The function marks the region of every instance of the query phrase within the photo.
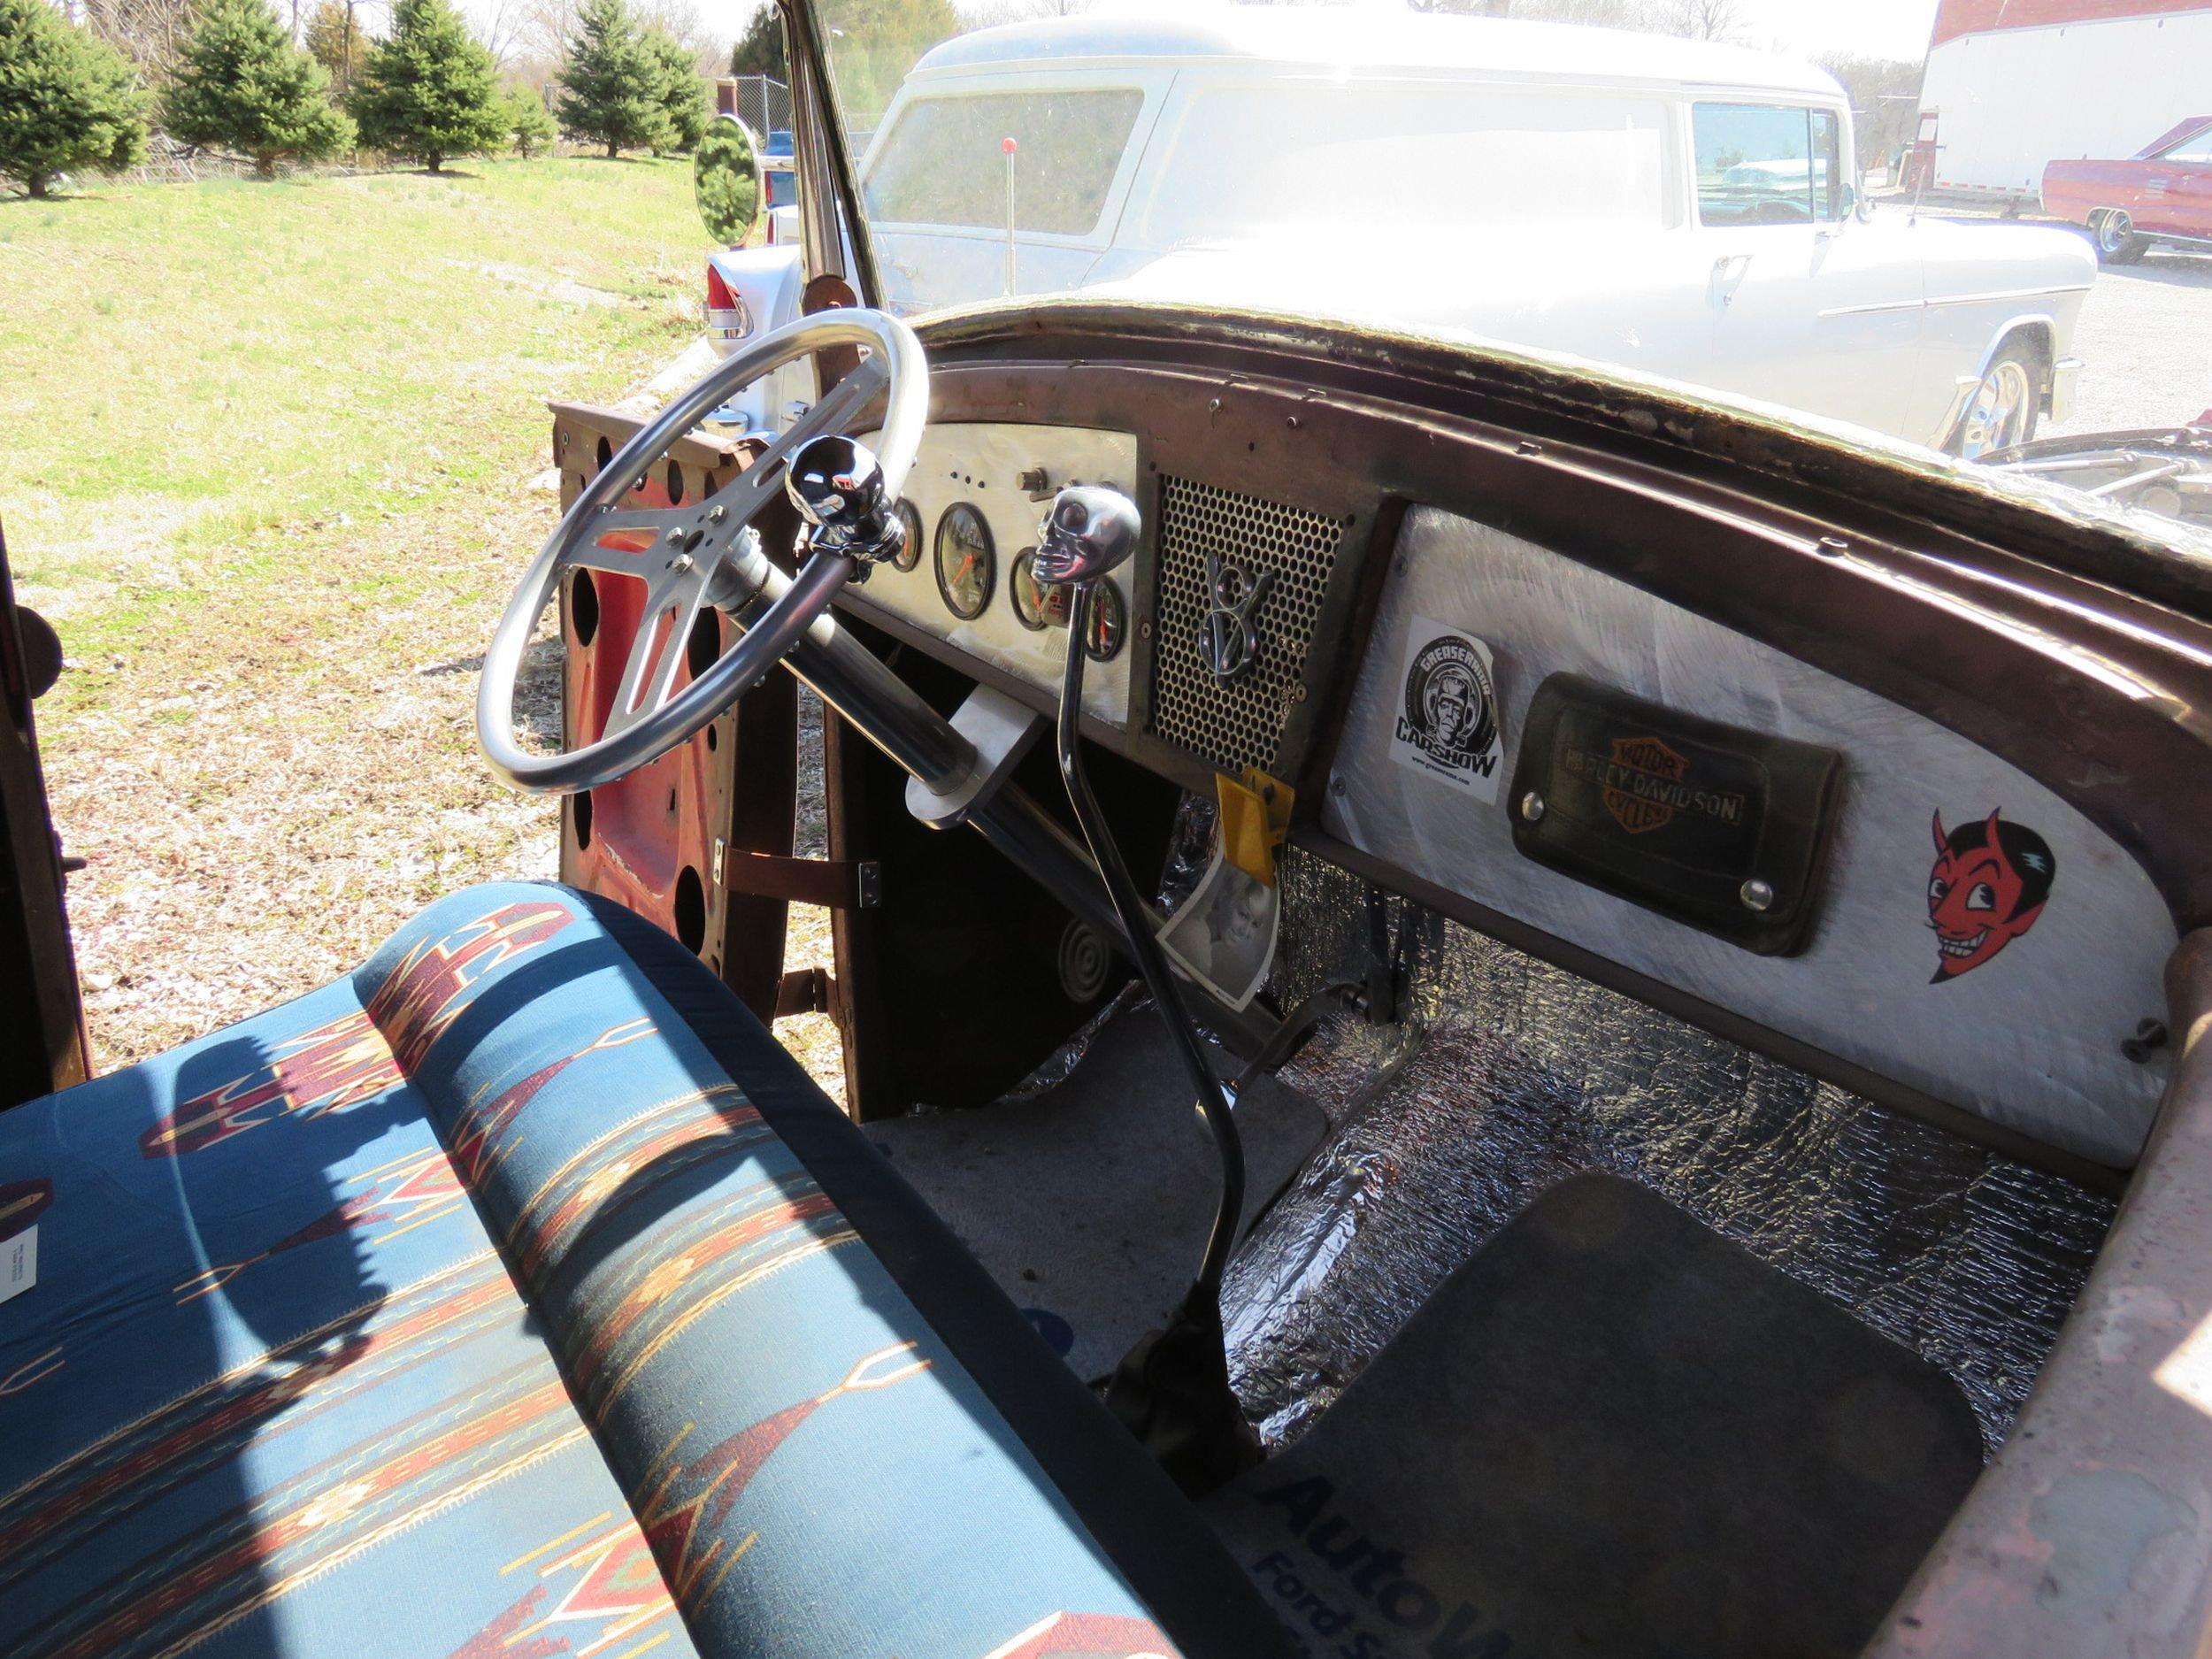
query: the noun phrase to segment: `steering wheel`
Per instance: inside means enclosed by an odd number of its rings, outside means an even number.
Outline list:
[[[802,503],[810,557],[789,580],[769,562],[750,526],[790,473],[801,449],[841,431],[880,393],[887,396],[877,453],[881,503],[895,502],[914,458],[927,413],[926,365],[921,343],[902,320],[869,309],[818,312],[772,331],[717,366],[623,445],[579,495],[514,589],[484,658],[476,709],[479,743],[492,770],[521,790],[565,794],[603,785],[653,760],[699,730],[758,681],[811,628],[830,626],[823,614],[864,552]],[[648,600],[600,739],[551,757],[526,754],[513,739],[514,698],[522,659],[542,611],[572,567],[642,579]],[[869,354],[738,476],[702,501],[660,510],[620,504],[677,441],[745,386],[798,357],[836,346],[865,346]],[[774,603],[727,653],[677,695],[670,695],[691,628],[703,603],[730,610],[765,589]],[[844,511],[856,481],[836,476],[795,481],[794,494]]]

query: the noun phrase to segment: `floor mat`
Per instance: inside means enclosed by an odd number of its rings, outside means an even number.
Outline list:
[[[1632,1182],[1592,1172],[1554,1186],[1459,1269],[1298,1444],[1208,1502],[1217,1525],[1313,1652],[1373,1659],[1817,1659],[1856,1654],[1982,1468],[1980,1436],[1965,1397],[1944,1373]]]
[[[1087,1053],[1067,1079],[1046,1094],[972,1110],[938,1112],[871,1124],[865,1132],[1087,1381],[1106,1375],[1141,1335],[1160,1325],[1195,1272],[1213,1214],[1218,1179],[1212,1145],[1154,1007],[1141,1000],[1122,1006],[1094,1035]],[[1317,1148],[1327,1125],[1318,1108],[1269,1079],[1248,1089],[1235,1110],[1248,1165],[1246,1226]]]

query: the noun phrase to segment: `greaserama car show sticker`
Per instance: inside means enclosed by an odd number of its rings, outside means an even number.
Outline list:
[[[2001,810],[1992,810],[1985,819],[1959,824],[1947,833],[1939,810],[1932,823],[1936,856],[1931,870],[1926,895],[1929,920],[1939,954],[1932,983],[1939,984],[1962,976],[1991,960],[2012,941],[2027,934],[2039,916],[2055,879],[2055,858],[2044,837],[2026,826],[2001,819]]]
[[[1404,650],[1402,701],[1394,726],[1391,750],[1394,761],[1461,789],[1482,803],[1495,803],[1501,784],[1502,735],[1495,694],[1494,664],[1489,647],[1479,639],[1417,615],[1411,618]]]

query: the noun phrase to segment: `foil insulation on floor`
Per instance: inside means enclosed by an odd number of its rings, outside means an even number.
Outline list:
[[[1638,1181],[1953,1375],[1973,1406],[1992,1453],[2007,1434],[2110,1225],[2116,1201],[1748,1051],[1397,899],[1385,899],[1347,873],[1294,850],[1284,859],[1284,936],[1269,989],[1283,1007],[1332,980],[1357,979],[1376,936],[1397,941],[1408,968],[1402,1023],[1373,1028],[1348,1017],[1332,1021],[1281,1075],[1329,1112],[1336,1131],[1237,1255],[1223,1294],[1233,1376],[1248,1415],[1272,1445],[1293,1442],[1442,1282],[1542,1189],[1578,1171],[1601,1168]]]

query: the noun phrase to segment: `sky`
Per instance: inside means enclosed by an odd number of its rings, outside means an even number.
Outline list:
[[[1802,57],[1833,51],[1857,55],[1917,60],[1927,50],[1937,0],[1847,0],[1843,4],[1816,0],[1739,0],[1747,21],[1746,44],[1771,45]]]
[[[1937,0],[1736,0],[1745,19],[1741,42],[1805,56],[1831,52],[1917,60],[1926,50]],[[692,0],[710,33],[734,40],[757,8],[759,0]]]

